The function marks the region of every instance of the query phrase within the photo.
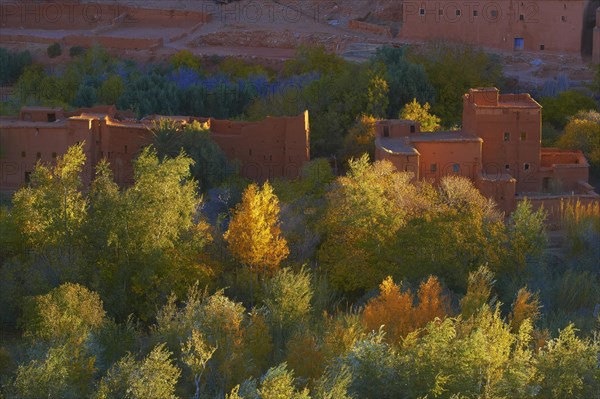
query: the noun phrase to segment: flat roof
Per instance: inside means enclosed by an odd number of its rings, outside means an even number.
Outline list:
[[[377,138],[375,142],[376,146],[386,152],[391,154],[402,155],[421,155],[405,138]]]
[[[424,132],[408,136],[411,142],[483,142],[483,139],[479,137],[465,133],[462,131],[440,131],[438,132]]]

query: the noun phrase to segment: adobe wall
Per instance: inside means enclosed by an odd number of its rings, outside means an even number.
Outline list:
[[[438,142],[434,141],[419,142],[413,141],[411,143],[420,154],[419,169],[419,177],[429,181],[438,182],[443,176],[452,175],[459,175],[474,180],[481,167],[480,161],[481,147],[481,142],[471,141],[442,141]],[[455,172],[455,165],[458,165],[458,173]]]
[[[541,183],[538,174],[540,168],[541,136],[541,109],[515,106],[513,107],[475,106],[466,95],[464,100],[463,123],[466,132],[476,134],[484,140],[482,151],[482,163],[485,173],[492,175],[497,174],[508,173],[517,179],[517,192],[534,192],[541,191]],[[523,132],[526,136],[523,141],[521,136]],[[509,140],[504,140],[506,132]]]
[[[90,47],[94,45],[100,45],[106,48],[123,49],[135,49],[139,50],[146,49],[153,49],[163,46],[163,38],[128,38],[104,36],[72,35],[68,35],[63,38],[62,42],[67,46],[77,46]]]
[[[596,26],[593,31],[593,40],[592,61],[596,64],[600,64],[600,6],[596,12]]]
[[[392,154],[384,151],[376,145],[375,154],[375,160],[386,160],[393,164],[396,170],[410,172],[414,174],[413,182],[420,179],[420,157],[417,155]]]
[[[359,30],[383,36],[392,37],[391,27],[384,26],[357,20],[350,20],[348,26],[352,29]]]
[[[475,187],[477,188],[484,197],[492,199],[497,204],[499,209],[507,215],[511,213],[516,208],[516,183],[515,179],[507,178],[507,174],[502,176],[494,177],[488,177],[478,176],[474,182]]]
[[[404,1],[403,24],[400,35],[403,39],[420,40],[446,40],[510,51],[514,50],[515,38],[523,38],[525,51],[540,51],[543,44],[545,51],[580,53],[582,39],[584,10],[587,3],[583,0],[531,0],[527,1],[507,0],[485,0],[477,2],[445,0],[431,1],[422,0],[420,1]],[[421,7],[426,15],[421,15]]]
[[[26,122],[21,120],[4,118],[0,119],[0,142],[3,149],[0,160],[1,172],[0,190],[14,191],[26,181],[26,173],[32,172],[38,158],[45,162],[52,162],[56,157],[64,154],[71,145],[85,141],[84,151],[88,159],[83,183],[88,184],[92,178],[94,165],[102,159],[107,158],[113,170],[116,183],[127,186],[133,182],[133,169],[132,162],[142,147],[151,143],[148,121],[119,122],[95,113],[90,113],[59,120],[55,122]],[[236,122],[220,120],[211,120],[211,136],[230,160],[240,160],[241,176],[260,181],[281,177],[296,178],[300,176],[301,169],[310,158],[308,116],[307,112],[295,117],[268,118],[257,122]],[[102,107],[111,112],[116,112],[113,107]],[[45,112],[56,112],[53,108]],[[91,111],[99,111],[95,106]]]
[[[52,2],[17,1],[0,3],[0,28],[17,28],[43,30],[88,30],[103,26],[110,26],[117,23],[133,27],[137,26],[146,27],[190,26],[200,23],[205,23],[211,21],[211,14],[200,11],[133,7],[127,2],[111,4],[95,2],[82,3],[78,2]]]

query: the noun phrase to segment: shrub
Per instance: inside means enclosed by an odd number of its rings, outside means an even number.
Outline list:
[[[50,58],[54,58],[60,56],[62,53],[62,49],[59,43],[58,42],[54,42],[54,43],[47,47],[47,53]]]
[[[74,46],[69,49],[69,55],[72,57],[76,57],[82,55],[86,52],[86,48],[85,48],[81,46]]]

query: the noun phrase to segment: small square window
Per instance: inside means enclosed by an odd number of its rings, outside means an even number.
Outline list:
[[[456,173],[460,173],[460,165],[458,164],[453,164],[453,172]]]
[[[26,152],[24,151],[21,152],[21,157],[24,158],[26,157]]]
[[[438,15],[441,16],[445,15],[444,14],[444,11],[441,7],[438,11]]]
[[[431,172],[436,172],[437,170],[437,164],[433,163],[435,164],[431,164],[430,169]]]
[[[47,114],[47,121],[50,122],[55,122],[56,120],[56,114],[54,113],[51,113]]]
[[[527,138],[527,133],[525,132],[521,132],[521,133],[520,137],[521,141],[525,141]]]
[[[526,20],[525,19],[525,18],[524,14],[520,14],[519,16],[519,20],[522,21]]]
[[[415,133],[416,132],[416,128],[415,125],[411,125],[410,127],[410,131],[411,133]]]
[[[510,133],[508,132],[504,132],[504,141],[509,141],[510,139]]]
[[[510,170],[510,165],[509,164],[505,164],[505,170],[508,171]]]
[[[545,45],[543,44],[540,45],[540,50],[543,50],[541,51],[545,50]]]
[[[461,11],[462,10],[458,9],[456,11],[456,16],[461,16]]]
[[[389,137],[390,135],[390,131],[389,126],[385,125],[387,126],[383,126],[383,137]]]
[[[37,152],[36,157],[39,159],[41,159],[41,152]]]
[[[492,18],[497,18],[498,16],[498,10],[491,10],[490,14]]]
[[[529,163],[525,163],[524,165],[524,169],[525,171],[529,171],[530,169],[530,165]]]
[[[562,22],[566,22],[567,21],[567,17],[565,16],[561,16],[561,20]]]
[[[419,14],[422,16],[424,16],[426,12],[424,8],[420,8],[419,10]]]
[[[124,147],[124,153],[127,154],[128,152],[128,147],[126,144]]]
[[[473,17],[478,17],[478,10],[473,10]]]

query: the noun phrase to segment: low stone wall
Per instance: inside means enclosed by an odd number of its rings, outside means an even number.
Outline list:
[[[63,38],[62,42],[67,46],[77,46],[90,47],[94,45],[100,45],[106,48],[121,49],[134,49],[139,50],[150,49],[155,49],[163,45],[163,39],[161,38],[148,39],[142,38],[127,38],[103,36],[68,35]]]
[[[349,23],[349,28],[364,31],[375,34],[389,37],[393,37],[390,27],[374,24],[356,20],[351,20]]]

